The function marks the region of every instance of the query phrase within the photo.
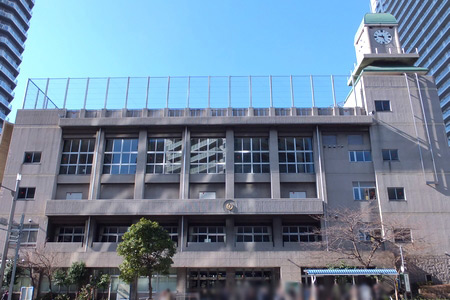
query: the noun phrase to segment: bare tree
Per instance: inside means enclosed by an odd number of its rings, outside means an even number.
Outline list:
[[[48,279],[49,283],[49,289],[52,294],[52,284],[53,276],[61,261],[61,260],[57,253],[53,252],[47,251],[43,248],[29,248],[22,250],[22,255],[23,259],[20,265],[24,268],[27,269],[33,286],[34,286],[37,291],[38,283],[38,276],[44,276]]]
[[[326,237],[327,246],[329,250],[343,255],[342,259],[350,259],[358,262],[360,266],[366,268],[371,267],[377,253],[381,250],[389,250],[389,252],[394,254],[395,259],[399,259],[397,243],[402,243],[405,251],[411,243],[411,229],[399,220],[395,222],[381,222],[377,208],[369,208],[362,210],[358,210],[347,208],[341,208],[328,211],[326,215],[320,217],[326,225],[319,232]]]

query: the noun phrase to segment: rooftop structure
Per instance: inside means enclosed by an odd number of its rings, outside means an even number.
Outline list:
[[[390,13],[398,20],[399,39],[407,51],[411,51],[417,48],[421,55],[415,64],[418,66],[428,68],[431,75],[435,77],[436,84],[438,89],[440,104],[446,125],[446,130],[450,146],[450,51],[449,47],[450,37],[450,1],[446,0],[431,0],[411,1],[389,0],[371,0],[373,12]]]
[[[15,96],[13,91],[17,84],[17,77],[20,71],[19,66],[22,61],[22,53],[24,50],[24,44],[27,37],[27,31],[29,28],[31,16],[31,12],[34,5],[34,0],[1,0],[0,3],[0,128],[11,109],[11,102]]]

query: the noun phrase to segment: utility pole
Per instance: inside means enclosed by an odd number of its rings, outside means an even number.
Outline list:
[[[11,300],[12,298],[14,284],[17,266],[17,262],[19,257],[20,241],[23,230],[24,223],[24,219],[25,215],[23,214],[22,213],[20,224],[18,230],[17,240],[13,241],[16,242],[15,255],[13,263],[13,267],[11,277],[9,288],[8,296],[8,300]]]
[[[11,191],[13,195],[13,199],[12,201],[9,219],[7,226],[7,230],[6,235],[4,247],[1,260],[0,271],[0,283],[4,282],[3,281],[6,263],[9,246],[10,233],[11,233],[14,217],[16,203],[18,196],[18,192],[21,179],[21,174],[17,174],[15,190]]]

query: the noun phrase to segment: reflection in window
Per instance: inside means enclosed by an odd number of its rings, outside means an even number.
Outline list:
[[[136,167],[138,148],[138,139],[106,139],[106,145],[104,157],[103,174],[136,174]]]
[[[105,226],[101,228],[100,233],[100,239],[99,237],[100,242],[106,242],[117,243],[122,241],[122,238],[124,234],[128,231],[128,226]]]
[[[353,190],[354,200],[371,200],[376,199],[376,190],[375,183],[373,182],[353,182]]]
[[[312,138],[280,138],[278,141],[280,173],[314,173],[314,164],[312,144]]]
[[[268,138],[235,138],[235,151],[234,155],[235,163],[235,173],[270,173],[269,153]]]
[[[389,200],[394,201],[403,200],[407,200],[405,199],[404,188],[402,187],[387,187],[388,195]]]
[[[207,173],[225,173],[225,147],[226,147],[224,138],[192,138],[191,141],[190,166],[190,174]]]
[[[95,140],[93,139],[65,139],[64,143],[60,167],[60,174],[91,174],[94,150]]]
[[[151,138],[148,140],[147,159],[147,163],[146,172],[152,174],[160,173],[167,174],[181,173],[182,150],[182,140],[178,138],[170,139],[157,139]]]
[[[372,151],[349,151],[349,158],[350,162],[370,162],[372,161],[371,152]]]
[[[36,224],[24,224],[23,226],[23,230],[20,237],[20,245],[23,246],[36,246],[37,237],[39,226]]]
[[[283,242],[315,242],[320,241],[320,236],[318,233],[318,229],[314,226],[283,226]]]

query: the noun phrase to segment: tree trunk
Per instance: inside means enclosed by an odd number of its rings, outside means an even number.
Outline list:
[[[152,296],[152,285],[151,280],[152,276],[151,275],[147,278],[149,278],[148,289],[149,287],[149,295],[148,299],[153,299]]]

